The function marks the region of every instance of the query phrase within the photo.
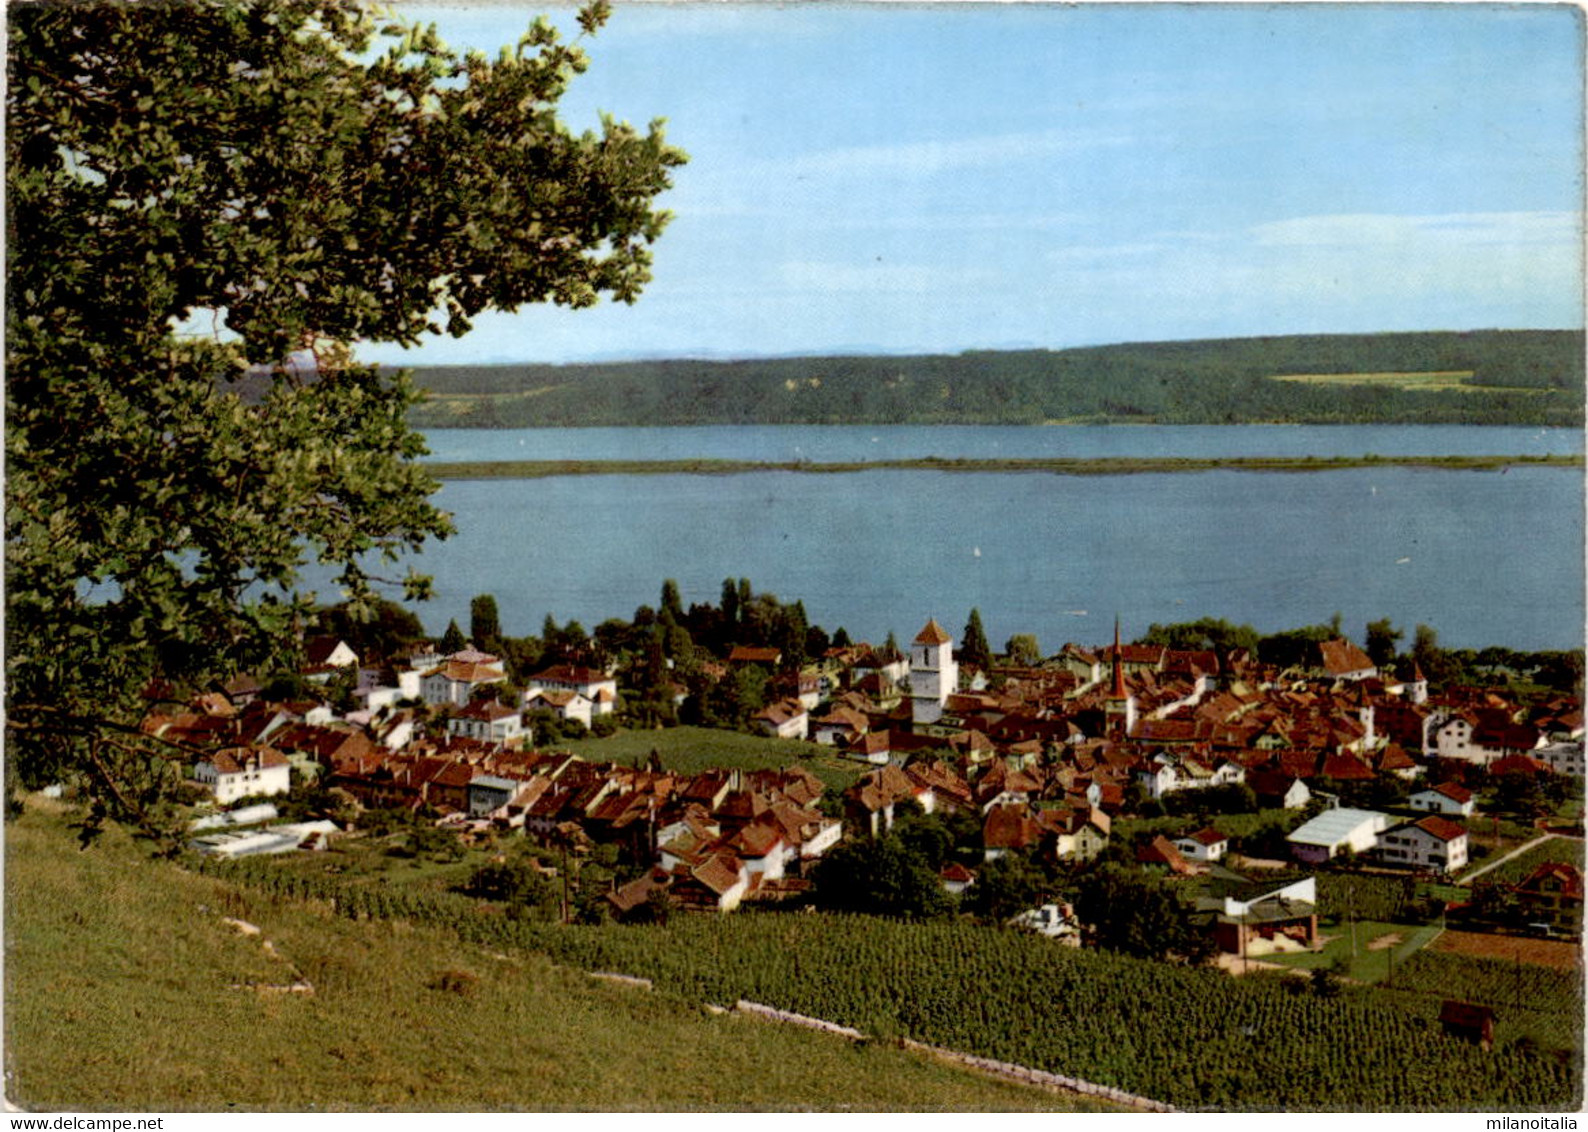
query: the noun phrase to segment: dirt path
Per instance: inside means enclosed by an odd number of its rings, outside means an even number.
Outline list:
[[[1562,836],[1552,833],[1547,833],[1542,836],[1526,842],[1509,853],[1468,874],[1455,882],[1459,886],[1468,886],[1477,878],[1517,856],[1550,839]]]

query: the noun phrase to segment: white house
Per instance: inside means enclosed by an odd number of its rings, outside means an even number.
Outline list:
[[[1378,835],[1388,827],[1389,819],[1386,814],[1343,807],[1325,811],[1294,830],[1287,838],[1296,859],[1305,863],[1321,863],[1347,851],[1357,854],[1368,852],[1375,847]]]
[[[1401,865],[1443,873],[1452,873],[1466,866],[1468,858],[1467,830],[1459,824],[1439,815],[1430,815],[1417,821],[1398,826],[1382,834],[1378,841],[1378,855],[1386,864]]]
[[[424,673],[421,679],[421,696],[427,705],[449,704],[460,707],[469,702],[475,689],[506,681],[505,671],[498,664],[475,661],[461,661],[451,657],[442,664]]]
[[[241,798],[289,793],[290,787],[290,764],[285,754],[270,748],[251,748],[237,747],[220,751],[199,760],[193,771],[194,780],[212,791],[218,804],[227,805]]]
[[[468,811],[471,818],[490,817],[499,813],[505,814],[505,808],[515,797],[523,785],[519,780],[490,775],[478,775],[470,780],[468,787]]]
[[[1535,752],[1546,744],[1546,736],[1536,728],[1497,720],[1482,719],[1476,720],[1457,714],[1442,721],[1432,735],[1438,758],[1458,759],[1483,765],[1487,765],[1511,754],[1524,754],[1535,757]]]
[[[1026,910],[1009,920],[1010,924],[1056,940],[1065,945],[1079,947],[1081,940],[1081,926],[1070,905],[1046,904],[1038,908]]]
[[[526,694],[538,691],[575,693],[590,701],[592,715],[605,715],[615,711],[617,702],[617,683],[615,678],[600,670],[574,665],[562,665],[549,668],[531,677]]]
[[[589,698],[578,692],[557,690],[535,689],[525,693],[523,700],[524,711],[549,710],[561,720],[573,720],[590,727],[594,714],[594,705]]]
[[[1531,757],[1538,759],[1558,774],[1570,776],[1581,777],[1585,775],[1584,742],[1580,740],[1557,742],[1539,748],[1531,753]]]
[[[1222,859],[1228,849],[1228,837],[1212,827],[1206,827],[1191,834],[1175,839],[1173,843],[1176,848],[1185,858],[1202,862],[1215,862]]]
[[[778,738],[803,740],[807,737],[809,717],[808,712],[798,700],[784,699],[769,705],[753,717],[755,723],[767,735]]]
[[[1473,793],[1457,783],[1445,782],[1418,792],[1410,796],[1408,803],[1412,809],[1433,813],[1469,817],[1473,812],[1475,801]]]
[[[468,704],[447,721],[448,731],[451,735],[504,744],[518,740],[524,735],[525,730],[520,712],[494,700],[477,700]]]
[[[1377,668],[1366,654],[1351,641],[1341,638],[1318,643],[1318,656],[1321,670],[1327,678],[1338,681],[1357,682],[1373,678],[1378,672]]]

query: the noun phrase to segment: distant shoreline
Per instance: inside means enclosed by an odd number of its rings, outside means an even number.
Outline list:
[[[752,461],[720,459],[447,461],[423,464],[424,469],[440,480],[521,479],[595,475],[729,475],[771,472],[838,474],[873,471],[936,471],[966,473],[1034,473],[1077,476],[1184,473],[1226,470],[1256,472],[1314,472],[1376,467],[1399,467],[1500,472],[1512,467],[1583,468],[1583,454],[1505,456],[1219,457],[1156,457],[952,459],[933,457],[856,461]]]

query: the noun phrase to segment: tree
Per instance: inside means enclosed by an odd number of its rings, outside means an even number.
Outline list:
[[[500,623],[496,600],[492,594],[480,594],[471,599],[470,608],[470,637],[476,646],[484,651],[493,652],[499,647],[501,635]]]
[[[1005,653],[1012,664],[1023,667],[1032,667],[1041,663],[1042,656],[1038,640],[1034,634],[1016,634],[1009,639],[1005,646]]]
[[[450,655],[464,649],[468,643],[455,619],[451,619],[441,639],[439,647],[443,655]]]
[[[661,594],[659,614],[664,615],[670,614],[675,621],[681,621],[684,617],[680,591],[677,581],[670,578],[664,580]]]
[[[1388,618],[1366,623],[1365,652],[1375,665],[1380,668],[1388,667],[1396,657],[1398,644],[1404,635],[1403,631],[1395,627]]]
[[[1001,922],[1038,904],[1046,883],[1046,878],[1023,854],[1010,852],[1001,856],[983,866],[977,875],[976,882],[965,894],[971,910],[982,916]]]
[[[1427,680],[1437,685],[1442,685],[1459,682],[1463,675],[1459,663],[1439,647],[1437,630],[1429,626],[1419,623],[1415,628],[1411,657]]]
[[[464,334],[478,314],[542,301],[585,308],[604,295],[632,302],[649,279],[650,248],[668,218],[652,205],[683,158],[660,134],[608,119],[599,132],[574,133],[556,118],[557,103],[587,58],[542,19],[496,61],[451,53],[431,30],[380,22],[369,8],[323,0],[230,1],[212,4],[38,4],[10,8],[5,167],[10,243],[6,356],[7,748],[25,786],[74,775],[93,796],[88,832],[109,815],[155,830],[184,755],[138,730],[151,686],[179,697],[243,671],[278,667],[316,603],[298,589],[298,568],[310,560],[330,569],[351,608],[367,611],[380,580],[369,573],[449,531],[405,416],[417,397],[405,377],[354,361],[353,342],[415,344],[430,333]],[[607,0],[595,0],[577,16],[585,35],[606,22]],[[410,573],[401,586],[409,600],[426,595],[429,582]]]
[[[1256,650],[1259,640],[1257,632],[1250,625],[1235,625],[1223,619],[1205,617],[1193,622],[1165,624],[1151,623],[1147,632],[1137,643],[1162,646],[1174,649],[1187,650],[1211,649],[1223,654],[1235,649]]]
[[[823,856],[814,870],[815,898],[820,907],[838,911],[859,912],[905,919],[926,919],[951,913],[954,902],[925,861],[896,837],[890,836],[873,841],[867,840],[842,844]]]
[[[990,645],[984,629],[978,608],[973,608],[970,613],[963,633],[959,656],[962,663],[984,669],[990,667],[992,659]]]
[[[426,637],[423,625],[417,616],[402,605],[382,597],[375,597],[372,609],[362,618],[354,616],[345,603],[326,608],[319,614],[319,628],[322,633],[341,637],[365,659],[390,659],[398,656],[405,650]]]

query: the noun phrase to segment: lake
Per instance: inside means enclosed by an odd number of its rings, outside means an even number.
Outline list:
[[[1581,648],[1584,611],[1582,474],[1579,470],[1515,467],[1501,473],[1373,467],[1309,473],[1214,472],[1100,477],[890,470],[833,475],[762,472],[728,476],[603,476],[447,482],[437,501],[455,515],[460,534],[427,550],[415,564],[436,577],[438,598],[419,609],[428,628],[439,633],[450,617],[466,628],[471,596],[494,593],[508,634],[537,633],[546,614],[586,626],[657,602],[663,578],[677,579],[685,602],[718,601],[724,577],[748,577],[757,590],[803,601],[813,622],[879,643],[890,630],[907,642],[931,615],[957,636],[974,605],[996,646],[1016,632],[1034,632],[1044,648],[1109,641],[1116,613],[1128,639],[1151,624],[1216,615],[1269,632],[1342,616],[1344,631],[1360,640],[1365,622],[1387,616],[1407,631],[1429,623],[1445,647]],[[437,459],[629,458],[856,459],[856,452],[901,456],[1521,454],[1582,451],[1581,435],[1563,430],[1351,427],[791,428],[440,430],[429,437]]]

